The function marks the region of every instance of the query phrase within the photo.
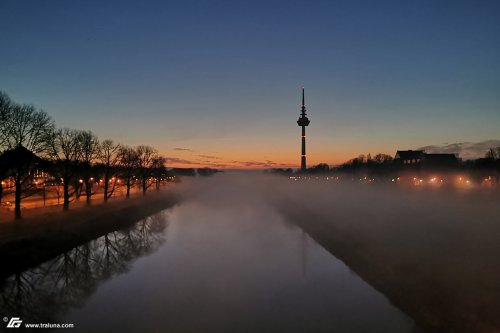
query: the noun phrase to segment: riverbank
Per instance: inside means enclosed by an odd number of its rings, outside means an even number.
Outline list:
[[[164,189],[158,192],[151,191],[145,196],[138,196],[127,199],[114,201],[71,209],[67,211],[48,212],[27,217],[22,220],[0,224],[0,260],[2,267],[0,278],[5,277],[29,267],[39,264],[69,250],[74,247],[112,231],[126,227],[152,214],[176,204],[181,199],[169,189]]]
[[[500,212],[498,208],[499,196],[497,192],[423,191],[412,191],[390,188],[362,187],[326,187],[303,185],[289,188],[287,193],[281,192],[277,200],[279,209],[285,216],[297,224],[321,245],[346,264],[367,282],[387,296],[390,301],[413,318],[418,325],[430,332],[481,333],[500,332],[500,260]]]

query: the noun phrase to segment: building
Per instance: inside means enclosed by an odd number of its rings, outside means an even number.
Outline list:
[[[425,155],[425,151],[421,150],[398,150],[394,158],[394,163],[398,166],[403,167],[414,167],[419,166],[421,165]]]
[[[440,170],[449,170],[456,169],[459,165],[459,160],[456,154],[440,154],[442,153],[437,154],[427,153],[423,150],[398,150],[395,156],[394,161],[395,166],[402,170],[423,170],[427,171]]]

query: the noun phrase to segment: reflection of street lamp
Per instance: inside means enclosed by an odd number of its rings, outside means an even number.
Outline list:
[[[46,204],[46,179],[43,183],[43,205],[45,208]]]

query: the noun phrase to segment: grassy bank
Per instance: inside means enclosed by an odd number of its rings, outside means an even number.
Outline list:
[[[144,196],[133,197],[127,200],[112,201],[107,203],[80,207],[67,211],[49,212],[29,217],[20,221],[0,224],[0,260],[2,267],[0,278],[5,277],[48,260],[74,247],[107,233],[130,225],[141,219],[173,205],[181,199],[168,190],[157,192],[151,192]]]
[[[281,211],[335,256],[343,261],[367,282],[387,296],[391,302],[415,319],[418,324],[430,332],[500,332],[500,240],[500,227],[499,194],[493,192],[420,191],[385,188],[332,188],[322,189],[301,184],[301,188],[296,188],[280,194],[279,206]]]

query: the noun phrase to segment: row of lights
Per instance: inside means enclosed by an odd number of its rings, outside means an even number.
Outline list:
[[[116,177],[112,177],[109,181],[109,183],[111,183],[115,181],[118,183],[122,182],[121,181],[120,179],[116,179]],[[175,176],[170,176],[165,179],[166,178],[162,178],[161,181],[171,180],[175,179]],[[35,180],[33,183],[36,185],[41,184],[44,182],[42,181]],[[93,182],[95,178],[91,177],[88,181]],[[84,181],[83,179],[79,179],[78,181],[79,183],[83,183]],[[104,181],[105,180],[101,179],[100,178],[99,183],[103,183]],[[156,179],[152,177],[147,180],[153,181],[151,180],[155,180]],[[62,178],[60,179],[61,183],[64,183],[64,180]],[[3,185],[7,184],[3,181],[0,183]]]
[[[442,184],[448,181],[444,180],[446,179],[441,179],[437,177],[429,178],[427,183],[434,184]],[[415,185],[422,185],[427,182],[421,178],[413,177],[411,179]],[[319,177],[308,177],[294,176],[290,176],[289,179],[296,181],[300,179],[319,179]],[[458,177],[456,182],[463,184],[463,183],[467,184],[471,184],[471,180],[463,177]],[[373,182],[377,179],[374,178],[370,178],[366,177],[360,178],[359,177],[359,181]],[[403,179],[400,177],[395,178],[391,178],[391,182],[399,182]],[[326,180],[339,180],[339,177],[326,177]],[[493,180],[491,176],[489,176],[483,180],[486,182],[490,182]],[[351,180],[355,180],[352,177]]]

